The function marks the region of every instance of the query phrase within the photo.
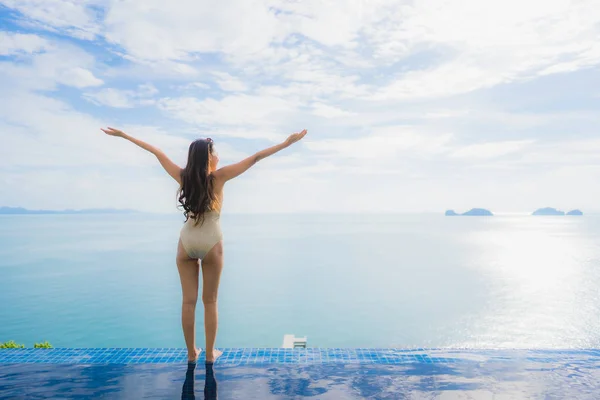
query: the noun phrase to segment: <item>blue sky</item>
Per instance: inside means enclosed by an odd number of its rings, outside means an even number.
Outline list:
[[[302,143],[263,162],[227,187],[225,209],[230,212],[421,212],[484,207],[499,212],[526,212],[544,206],[600,212],[600,9],[595,0],[567,1],[388,0],[324,1],[269,1],[247,0],[205,1],[111,0],[0,0],[0,141],[0,205],[45,208],[119,207],[159,212],[175,211],[175,185],[150,155],[128,143],[103,135],[98,128],[112,125],[161,147],[183,166],[189,141],[210,135],[215,141],[223,163],[233,162],[284,139],[287,134],[307,127],[309,134]]]

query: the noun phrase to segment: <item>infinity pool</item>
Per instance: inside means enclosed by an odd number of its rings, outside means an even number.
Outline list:
[[[222,358],[212,367],[207,367],[200,359],[197,367],[187,367],[184,349],[24,349],[20,350],[0,350],[0,398],[19,399],[73,398],[132,399],[280,399],[309,397],[319,399],[586,399],[600,399],[600,350],[540,351],[504,351],[365,349],[226,349]]]

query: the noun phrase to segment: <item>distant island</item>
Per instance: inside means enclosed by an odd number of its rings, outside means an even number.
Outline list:
[[[549,207],[545,207],[537,210],[532,213],[532,215],[537,216],[562,216],[566,215],[577,216],[583,215],[583,212],[579,210],[573,210],[566,213],[564,211],[558,210],[554,208]]]
[[[138,213],[138,211],[126,209],[114,209],[110,208],[104,209],[87,209],[75,210],[71,209],[61,210],[31,210],[19,207],[0,207],[0,214],[5,215],[12,215],[35,214],[127,214]]]
[[[462,214],[457,213],[453,210],[449,210],[445,212],[445,216],[493,216],[492,212],[486,209],[478,208],[474,208]]]
[[[558,210],[554,208],[548,207],[544,207],[546,208],[541,208],[533,212],[532,215],[539,216],[561,216],[565,215],[565,212],[563,211]]]

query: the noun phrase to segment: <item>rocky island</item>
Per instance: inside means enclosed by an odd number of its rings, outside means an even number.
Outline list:
[[[583,212],[577,209],[570,211],[565,215],[575,216],[579,216],[583,215]]]
[[[480,208],[474,208],[462,214],[457,213],[453,210],[449,210],[445,212],[446,217],[447,216],[493,216],[492,212],[486,209]]]
[[[533,212],[532,215],[537,216],[561,216],[565,215],[565,212],[563,211],[558,210],[554,208],[548,207],[544,207],[546,208],[541,208]]]

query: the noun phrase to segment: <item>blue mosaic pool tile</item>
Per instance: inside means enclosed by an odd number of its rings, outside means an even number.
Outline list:
[[[587,350],[462,350],[440,349],[368,349],[364,348],[352,349],[329,348],[286,349],[276,348],[233,348],[224,350],[223,355],[217,360],[217,364],[230,365],[271,364],[322,364],[333,363],[356,364],[404,364],[408,363],[429,364],[442,364],[494,362],[508,362],[517,360],[531,362],[551,362],[555,360],[571,360],[575,363],[588,362],[600,362],[600,350],[593,349]],[[145,348],[105,348],[61,348],[57,349],[0,349],[0,364],[21,363],[78,364],[161,364],[186,363],[186,349],[170,348],[149,349]],[[199,359],[200,364],[204,362],[204,352]]]

